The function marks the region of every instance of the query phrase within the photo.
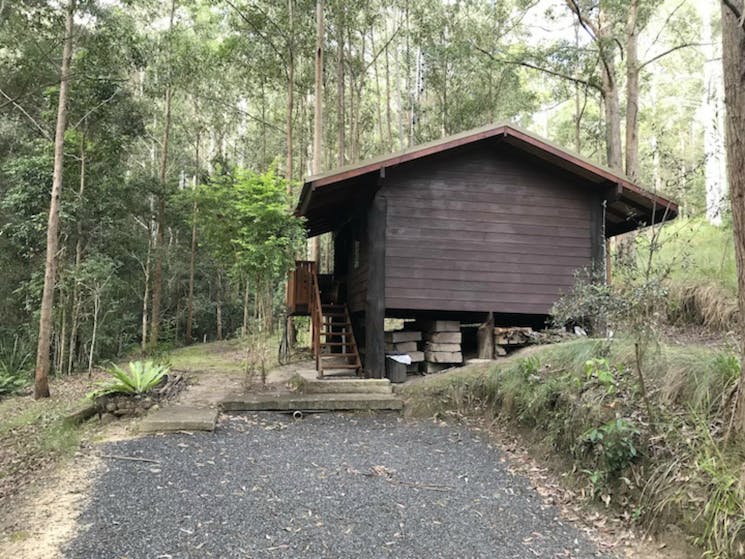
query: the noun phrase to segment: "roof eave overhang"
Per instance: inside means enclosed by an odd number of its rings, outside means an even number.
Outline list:
[[[305,216],[309,208],[315,191],[326,186],[347,181],[371,173],[384,173],[386,168],[395,166],[417,159],[490,138],[503,137],[507,143],[557,165],[576,175],[597,184],[611,185],[612,190],[610,197],[619,200],[623,199],[632,204],[635,198],[640,198],[650,204],[643,209],[650,212],[653,219],[659,211],[655,208],[664,208],[664,214],[669,220],[678,215],[678,205],[635,184],[629,179],[608,168],[585,159],[562,148],[546,140],[541,139],[513,125],[501,124],[480,129],[422,145],[396,154],[376,158],[357,165],[352,165],[309,177],[303,186],[296,210],[296,215]],[[633,230],[635,226],[629,225],[614,233],[610,236]]]

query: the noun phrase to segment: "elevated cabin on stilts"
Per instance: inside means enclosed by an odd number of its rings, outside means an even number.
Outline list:
[[[306,218],[309,236],[333,233],[333,269],[320,275],[315,262],[298,262],[288,286],[288,304],[291,314],[312,315],[314,326],[313,346],[320,374],[330,367],[325,359],[370,378],[384,377],[386,345],[384,318],[400,318],[441,323],[481,323],[490,315],[498,326],[543,325],[554,301],[573,287],[577,270],[590,268],[607,272],[606,239],[640,227],[675,218],[678,205],[633,183],[625,177],[508,123],[484,127],[309,178],[304,184],[296,212]]]

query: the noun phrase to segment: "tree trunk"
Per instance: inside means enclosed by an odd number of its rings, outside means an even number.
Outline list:
[[[604,108],[605,110],[605,128],[607,163],[608,167],[615,171],[622,172],[623,168],[623,163],[621,137],[619,95],[615,72],[615,66],[613,60],[608,60],[607,63],[610,71],[603,69],[602,74]]]
[[[222,286],[221,275],[222,274],[218,273],[217,281],[216,300],[216,339],[220,342],[222,339],[223,334],[222,311]]]
[[[249,326],[249,317],[250,283],[248,277],[246,277],[244,292],[243,324],[242,330],[242,334],[245,338],[249,332],[248,324]]]
[[[67,374],[71,374],[73,366],[80,308],[81,304],[79,290],[79,277],[82,260],[83,244],[83,234],[82,219],[78,216],[76,227],[76,241],[73,290],[72,296],[71,315],[71,325],[68,352]],[[82,207],[85,188],[86,166],[85,135],[83,134],[81,139],[80,158],[80,177],[78,197],[78,207]]]
[[[193,310],[194,285],[195,281],[195,267],[197,243],[197,218],[198,206],[195,198],[192,207],[191,240],[190,252],[189,275],[187,306],[187,312],[185,334],[185,344],[189,346],[192,342]],[[197,131],[195,154],[195,174],[193,178],[193,189],[196,190],[198,183],[198,176],[200,172],[200,131]]]
[[[745,364],[745,191],[745,31],[742,20],[745,3],[738,0],[732,0],[727,4],[722,2],[722,55],[725,95],[727,164],[733,226],[733,232],[738,278],[739,329],[741,337],[741,363]],[[741,373],[739,381],[732,426],[737,434],[745,433],[745,374]],[[734,13],[733,9],[739,9],[739,14]]]
[[[289,22],[288,43],[288,77],[287,100],[286,132],[287,154],[286,170],[287,184],[287,191],[288,195],[292,195],[292,188],[291,183],[293,176],[293,118],[294,96],[294,76],[295,70],[293,38],[294,28],[294,0],[288,0],[288,18]]]
[[[345,152],[346,148],[345,127],[345,70],[344,66],[345,62],[344,53],[344,32],[343,5],[337,18],[337,56],[336,60],[337,64],[337,143],[338,166],[341,167],[345,165]]]
[[[639,152],[638,129],[639,97],[639,76],[640,70],[638,56],[638,29],[637,22],[638,18],[639,0],[631,0],[627,6],[628,12],[626,30],[626,127],[625,164],[626,175],[633,181],[639,179]]]
[[[390,77],[390,72],[389,49],[390,43],[387,43],[385,47],[385,61],[386,105],[387,138],[388,139],[388,143],[384,151],[390,151],[393,147],[393,134],[392,117],[391,100]],[[388,27],[386,22],[385,28],[387,32]]]
[[[381,105],[382,101],[382,97],[377,59],[373,61],[373,69],[375,82],[377,121],[378,139],[379,149],[384,145],[383,132],[383,117]],[[375,31],[373,27],[370,32],[370,47],[373,57],[376,56],[375,43],[374,39]]]
[[[716,10],[714,3],[700,2],[699,8],[703,22],[701,40],[704,57],[704,92],[701,106],[700,117],[704,132],[705,179],[706,193],[706,215],[709,222],[717,226],[721,226],[726,197],[726,167],[724,139],[724,114],[723,103],[721,54],[719,46],[715,42],[712,23],[713,16]]]
[[[98,325],[98,317],[100,309],[100,293],[97,288],[94,292],[94,304],[93,327],[92,333],[90,350],[88,364],[88,376],[90,377],[92,373],[94,352],[95,348]]]
[[[171,83],[167,84],[165,92],[164,123],[159,170],[159,184],[160,190],[158,198],[158,217],[157,242],[155,254],[155,267],[153,281],[153,295],[151,317],[151,324],[150,345],[154,348],[158,344],[161,304],[163,285],[163,270],[166,251],[165,239],[166,217],[166,174],[168,159],[168,151],[170,135],[172,90]],[[169,27],[169,33],[173,28],[173,24],[175,9],[175,0],[171,0]]]
[[[50,346],[51,342],[58,245],[59,221],[59,209],[63,179],[64,139],[67,123],[67,104],[70,68],[73,46],[73,35],[75,0],[69,0],[66,13],[58,106],[54,148],[54,158],[53,179],[48,221],[44,283],[40,312],[39,332],[35,373],[34,394],[35,399],[50,397],[48,381],[50,365]]]
[[[149,298],[150,276],[150,271],[151,255],[153,244],[153,221],[151,216],[148,231],[148,246],[146,260],[143,269],[144,280],[142,316],[141,322],[142,326],[142,332],[141,347],[143,352],[147,350],[148,338],[147,334],[148,330],[148,306]],[[151,215],[153,214],[154,201],[151,195],[150,201]]]
[[[68,315],[66,311],[67,305],[66,303],[62,305],[62,313],[60,331],[57,341],[56,340],[57,356],[55,366],[55,371],[63,371],[64,366],[67,330]]]
[[[323,57],[324,35],[324,4],[323,0],[317,0],[316,9],[316,41],[315,66],[314,123],[313,146],[313,167],[312,171],[314,175],[320,173],[322,169],[323,104]],[[309,245],[311,259],[317,262],[320,262],[320,241],[318,236],[311,238]]]

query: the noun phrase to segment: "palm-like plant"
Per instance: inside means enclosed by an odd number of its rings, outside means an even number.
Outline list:
[[[146,393],[158,385],[169,372],[168,367],[149,361],[130,362],[127,370],[121,368],[114,364],[106,371],[113,376],[112,380],[101,383],[99,388],[88,395],[92,398],[113,394],[126,394],[137,395]]]

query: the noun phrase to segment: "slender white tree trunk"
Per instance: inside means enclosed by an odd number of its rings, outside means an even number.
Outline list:
[[[727,187],[724,136],[724,95],[720,45],[714,39],[711,25],[714,12],[714,3],[702,2],[698,4],[703,23],[702,30],[702,50],[705,58],[704,65],[704,92],[699,116],[704,132],[706,207],[706,215],[709,222],[714,225],[721,225]]]
[[[64,137],[67,125],[67,104],[70,69],[73,47],[73,35],[75,0],[69,0],[66,13],[58,106],[54,148],[54,163],[52,188],[48,220],[44,283],[41,303],[34,391],[34,399],[50,397],[48,378],[50,367],[50,350],[56,277],[59,225],[59,210],[63,179],[64,149]]]

